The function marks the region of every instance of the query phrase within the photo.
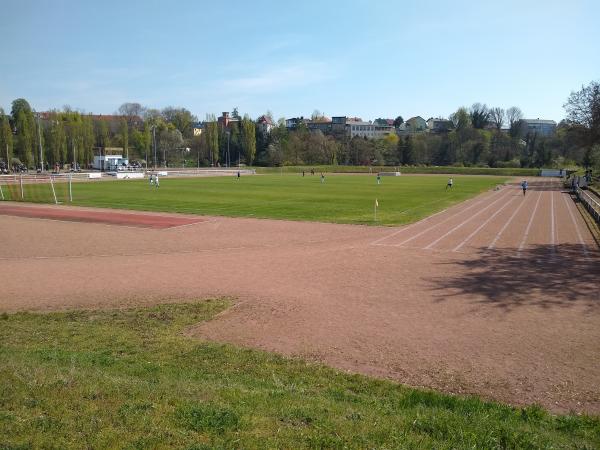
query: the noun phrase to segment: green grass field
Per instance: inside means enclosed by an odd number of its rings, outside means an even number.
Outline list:
[[[103,182],[85,182],[73,183],[73,204],[78,205],[227,216],[283,219],[358,224],[398,225],[413,222],[478,194],[504,182],[508,178],[479,176],[454,176],[455,184],[453,190],[445,191],[448,176],[416,176],[382,177],[382,184],[377,186],[375,176],[357,175],[326,175],[326,182],[321,185],[320,176],[271,175],[242,176],[239,181],[232,177],[188,178],[162,178],[159,189],[151,187],[147,181],[130,180]],[[28,185],[26,189],[25,198],[30,201],[52,202],[49,185]],[[66,183],[56,186],[60,200],[67,200]],[[377,222],[374,221],[375,198],[379,203]]]
[[[199,449],[264,448],[477,448],[488,449],[537,448],[568,448],[591,449],[600,447],[600,419],[583,416],[554,416],[537,407],[514,408],[496,403],[408,388],[396,383],[347,374],[322,366],[261,352],[195,340],[184,335],[186,327],[214,316],[229,305],[227,298],[135,309],[44,313],[0,314],[0,449],[165,448]]]

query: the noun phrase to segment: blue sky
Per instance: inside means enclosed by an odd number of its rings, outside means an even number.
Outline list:
[[[527,118],[563,119],[563,104],[571,91],[600,78],[600,3],[595,0],[547,1],[364,1],[236,1],[221,2],[179,1],[60,1],[0,0],[0,105],[9,111],[11,100],[24,96],[38,111],[68,105],[90,112],[110,114],[123,102],[138,102],[150,107],[184,106],[202,119],[206,113],[229,111],[234,107],[255,117],[270,109],[276,118],[311,114],[316,108],[328,115],[348,115],[371,119],[379,117],[447,116],[460,106],[479,102],[502,107],[519,106]]]

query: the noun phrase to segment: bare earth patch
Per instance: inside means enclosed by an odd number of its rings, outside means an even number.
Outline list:
[[[472,393],[514,404],[538,403],[552,410],[600,413],[600,300],[598,288],[600,255],[587,227],[568,195],[550,185],[539,185],[524,197],[515,187],[492,191],[418,223],[400,229],[251,219],[205,218],[184,227],[159,229],[17,217],[3,208],[22,208],[22,204],[0,204],[0,311],[114,307],[217,296],[235,296],[237,304],[214,319],[189,330],[194,336],[308,358],[346,370],[394,379],[411,386],[424,386],[456,393]],[[161,214],[166,224],[185,216]],[[97,214],[104,211],[87,208]]]

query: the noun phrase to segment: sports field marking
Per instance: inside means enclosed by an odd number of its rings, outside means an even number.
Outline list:
[[[551,240],[552,252],[555,253],[556,251],[556,245],[557,241],[556,236],[556,222],[555,218],[554,201],[554,192],[552,191],[550,192],[551,196]]]
[[[587,246],[584,241],[582,236],[580,230],[569,204],[564,195],[563,196],[563,200],[566,206],[577,234],[579,242],[582,247],[583,253],[586,259],[588,258],[588,253]]]
[[[461,210],[447,218],[441,222],[435,224],[423,230],[415,235],[410,237],[399,243],[391,245],[397,247],[401,246],[406,243],[411,241],[436,227],[443,224],[461,214],[466,211],[483,202],[483,200],[479,200],[468,207]]]
[[[500,208],[491,216],[485,221],[465,239],[451,251],[456,252],[461,248],[472,238],[484,227],[497,215],[505,208],[516,199],[512,197]]]
[[[526,199],[523,199],[523,200],[517,209],[516,209],[508,220],[497,234],[493,240],[488,246],[487,249],[490,250],[494,248],[497,242],[508,227],[521,208],[522,208],[526,201]]]
[[[453,205],[427,217],[422,220],[401,228],[390,234],[380,238],[372,242],[371,245],[387,245],[379,243],[383,241],[395,236],[400,233],[413,228],[418,225],[422,225],[429,220],[447,211],[457,205]],[[462,204],[464,205],[473,201],[477,200],[475,204],[481,203],[482,199],[478,199],[476,197]],[[416,209],[416,207],[402,212],[404,213],[412,209]],[[419,206],[422,207],[422,205]]]
[[[535,206],[525,231],[522,239],[518,248],[518,252],[520,253],[524,247],[534,219],[535,218],[535,214],[539,205],[540,200],[542,196],[542,191],[541,191],[538,196]]]
[[[425,247],[423,249],[430,249],[436,244],[449,235],[485,211],[491,207],[496,203],[506,197],[508,194],[501,196],[473,215],[466,220],[457,225],[441,236],[436,239]]]

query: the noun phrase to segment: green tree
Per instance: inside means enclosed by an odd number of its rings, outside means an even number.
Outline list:
[[[95,120],[95,124],[96,146],[98,147],[105,148],[110,147],[110,137],[108,125],[106,121],[102,119]]]
[[[596,144],[600,144],[600,82],[593,81],[587,86],[583,86],[578,92],[572,92],[564,106],[567,112],[567,118],[573,123],[581,125],[587,129],[585,145],[590,146]]]
[[[129,132],[127,120],[123,118],[120,122],[120,134],[121,144],[123,148],[125,155],[126,158],[129,159]]]
[[[214,115],[207,115],[203,134],[208,152],[210,158],[211,164],[216,165],[219,161],[219,134],[218,125],[216,119]]]
[[[83,115],[82,120],[82,147],[83,161],[85,165],[89,164],[93,161],[95,140],[93,122],[92,117]]]
[[[402,155],[401,160],[403,165],[411,165],[415,163],[415,156],[414,147],[411,136],[407,135],[404,140],[402,148]]]
[[[13,138],[12,131],[10,125],[9,117],[5,114],[3,109],[0,108],[0,158],[6,160],[7,168],[11,166],[11,160],[13,156]]]
[[[46,140],[46,159],[53,165],[57,163],[64,164],[67,158],[67,138],[62,118],[57,114],[55,113],[50,116],[50,125],[45,129]]]
[[[256,153],[256,132],[255,123],[246,114],[242,120],[242,143],[246,159],[247,164],[250,165],[253,163]]]
[[[34,142],[33,129],[33,118],[32,114],[28,114],[25,110],[19,109],[15,118],[13,118],[17,132],[16,135],[16,146],[15,151],[16,155],[26,167],[31,168],[34,162],[33,155],[33,146]]]

